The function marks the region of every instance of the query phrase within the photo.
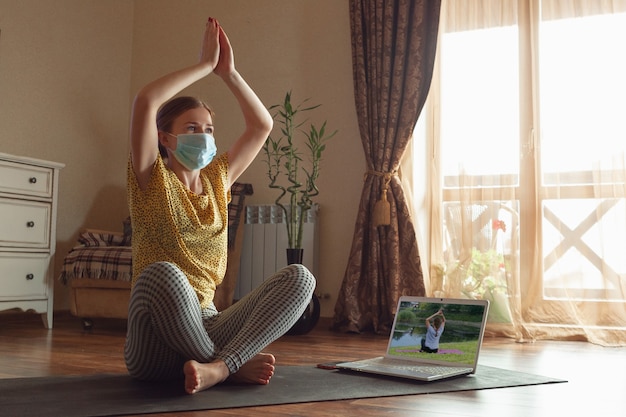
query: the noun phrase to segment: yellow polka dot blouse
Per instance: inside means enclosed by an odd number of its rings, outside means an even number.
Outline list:
[[[161,261],[173,262],[186,274],[199,299],[201,308],[207,308],[212,302],[216,288],[222,281],[226,271],[227,257],[228,206],[231,196],[227,181],[228,158],[225,152],[200,171],[204,194],[198,195],[189,190],[165,164],[159,155],[155,163],[149,184],[144,191],[140,189],[135,176],[130,158],[127,171],[128,195],[132,227],[133,284],[141,272],[150,264]]]

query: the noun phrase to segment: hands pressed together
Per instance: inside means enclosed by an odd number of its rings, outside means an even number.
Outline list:
[[[207,21],[200,53],[200,62],[210,65],[214,73],[220,77],[224,77],[235,71],[234,57],[231,45],[229,40],[223,29],[216,18],[209,17]]]

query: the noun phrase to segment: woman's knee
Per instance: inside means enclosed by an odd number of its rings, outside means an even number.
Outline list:
[[[163,278],[173,275],[177,276],[182,274],[182,272],[178,266],[172,263],[168,262],[156,262],[151,264],[144,268],[137,278],[136,282],[142,281],[153,280],[160,280]]]
[[[174,264],[167,262],[157,262],[147,266],[139,275],[133,286],[133,293],[141,294],[142,298],[163,300],[180,297],[180,295],[189,291],[189,283],[184,273]]]
[[[134,287],[143,286],[151,288],[159,288],[177,286],[187,281],[185,274],[175,264],[168,262],[157,262],[149,265],[141,272],[134,283]]]
[[[293,282],[304,291],[313,293],[316,285],[316,280],[314,276],[306,266],[299,264],[291,264],[293,265],[288,265],[285,269],[289,271],[288,273],[289,279]]]

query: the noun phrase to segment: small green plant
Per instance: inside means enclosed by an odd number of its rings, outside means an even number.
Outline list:
[[[489,299],[492,303],[489,310],[489,319],[494,322],[511,322],[511,314],[507,292],[507,273],[510,269],[509,260],[502,254],[493,249],[481,251],[474,247],[471,253],[471,257],[463,262],[455,260],[446,264],[438,264],[433,267],[434,279],[434,290],[440,292],[440,296],[460,297],[474,299]]]
[[[472,298],[483,295],[486,290],[491,291],[500,287],[505,289],[505,284],[497,284],[501,281],[505,282],[504,274],[507,269],[503,255],[492,249],[483,252],[474,247],[472,248],[471,257],[463,262],[456,260],[446,265],[437,265],[434,269],[438,283],[446,280],[448,289],[456,296],[461,295]]]
[[[280,135],[276,138],[270,135],[265,142],[263,149],[267,166],[269,182],[269,187],[280,192],[274,203],[281,208],[285,217],[287,230],[289,248],[302,248],[303,222],[307,212],[313,205],[313,198],[320,193],[316,183],[320,173],[320,164],[323,153],[326,148],[326,142],[336,134],[336,130],[328,135],[326,131],[326,121],[318,128],[311,123],[307,131],[301,129],[307,120],[299,121],[298,115],[316,109],[321,105],[303,107],[308,99],[295,106],[291,103],[291,92],[287,92],[283,103],[271,106],[269,110],[274,112],[272,116],[280,125]],[[308,161],[305,161],[296,141],[297,132],[302,133],[302,140],[308,149]]]

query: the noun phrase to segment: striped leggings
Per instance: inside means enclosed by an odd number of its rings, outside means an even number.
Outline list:
[[[143,380],[165,380],[183,377],[183,363],[193,359],[203,364],[218,359],[223,360],[232,374],[272,342],[288,331],[303,313],[310,301],[315,287],[315,278],[303,265],[290,265],[279,271],[250,293],[229,308],[219,312],[215,308],[201,309],[197,296],[184,274],[176,265],[166,262],[158,262],[147,267],[140,275],[133,286],[129,308],[128,328],[125,349],[126,366],[131,376]]]

